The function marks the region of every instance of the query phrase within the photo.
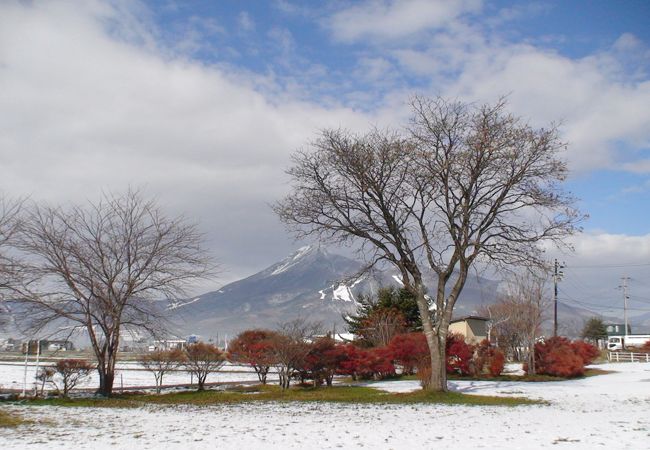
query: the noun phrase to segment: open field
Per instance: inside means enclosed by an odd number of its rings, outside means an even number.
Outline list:
[[[116,392],[133,388],[150,387],[155,385],[154,375],[150,372],[145,370],[137,363],[133,361],[118,362],[114,387]],[[25,378],[25,363],[18,361],[0,361],[0,390],[22,391]],[[206,383],[255,382],[259,379],[250,367],[227,364],[219,372],[210,374],[207,379]],[[191,375],[183,370],[178,370],[164,375],[163,381],[165,385],[183,385],[192,383]],[[27,366],[27,392],[34,392],[36,367],[34,362],[30,361]],[[83,390],[95,390],[99,383],[98,374],[94,370],[91,375],[80,384],[79,388]],[[278,377],[273,373],[269,373],[268,380],[273,382]],[[39,364],[41,367],[53,364],[46,361]],[[46,391],[53,386],[46,386]],[[40,390],[40,384],[36,387]]]
[[[166,405],[154,404],[132,408],[64,407],[9,404],[0,406],[5,411],[18,414],[32,422],[14,429],[0,429],[0,444],[4,448],[59,448],[73,446],[77,448],[205,448],[209,447],[228,448],[429,448],[438,447],[479,448],[647,448],[650,437],[650,363],[629,363],[625,364],[602,364],[599,368],[616,372],[572,381],[542,383],[470,381],[454,381],[449,384],[455,391],[473,394],[531,398],[545,400],[547,404],[516,406],[480,406],[429,404],[385,404],[317,402],[261,402],[209,405]],[[417,381],[387,381],[368,385],[391,392],[407,392],[417,388]]]

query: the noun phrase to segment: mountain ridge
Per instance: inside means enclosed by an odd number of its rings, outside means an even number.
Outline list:
[[[185,334],[198,334],[212,337],[215,333],[234,334],[248,328],[275,328],[279,323],[300,317],[321,323],[327,329],[344,329],[343,315],[356,311],[358,296],[363,293],[371,295],[383,286],[396,286],[396,271],[375,269],[370,272],[360,273],[365,265],[350,258],[330,252],[319,246],[304,246],[285,258],[250,276],[226,285],[219,289],[190,299],[182,304],[173,305],[174,311],[180,313],[185,322],[178,325]],[[478,304],[493,302],[498,282],[477,277],[468,280],[457,307],[459,314],[474,312]],[[427,279],[432,286],[433,279],[431,275]]]

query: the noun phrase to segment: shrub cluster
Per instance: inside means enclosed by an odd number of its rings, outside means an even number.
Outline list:
[[[228,354],[223,354],[214,346],[202,343],[190,345],[186,350],[156,352],[142,356],[140,362],[156,376],[156,385],[160,392],[163,375],[181,367],[195,374],[201,390],[208,374],[218,370],[226,359],[230,362],[249,366],[254,369],[261,383],[265,384],[270,367],[276,368],[282,388],[288,388],[291,379],[304,383],[310,380],[316,387],[324,384],[331,386],[334,375],[346,375],[356,379],[370,379],[379,380],[394,376],[399,372],[409,375],[417,372],[424,382],[430,377],[430,355],[424,334],[419,331],[395,335],[387,345],[368,348],[351,343],[338,343],[328,335],[310,341],[284,332],[258,329],[243,331],[230,344]],[[446,368],[448,372],[463,375],[499,375],[503,369],[505,359],[501,351],[490,346],[487,341],[475,346],[467,344],[461,335],[448,335]]]
[[[599,354],[598,348],[587,342],[578,340],[573,342],[564,337],[552,337],[535,345],[535,373],[540,374],[569,378],[581,376],[585,374],[585,366],[591,364]],[[525,364],[524,369],[529,373],[529,368]]]

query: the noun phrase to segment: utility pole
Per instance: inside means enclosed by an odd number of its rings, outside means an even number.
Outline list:
[[[630,280],[630,277],[624,276],[622,277],[621,278],[622,282],[622,286],[619,287],[621,287],[623,291],[624,311],[624,331],[626,338],[628,334],[628,325],[627,306],[627,302],[628,298],[627,291],[628,286],[627,285],[628,280]]]
[[[557,337],[558,323],[558,281],[561,280],[563,273],[560,269],[566,267],[559,264],[556,258],[554,261],[554,275],[553,273],[554,286],[554,337]]]

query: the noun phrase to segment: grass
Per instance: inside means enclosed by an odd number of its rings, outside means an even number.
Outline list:
[[[46,405],[88,407],[137,407],[147,405],[194,405],[199,406],[267,402],[324,402],[362,404],[410,404],[421,403],[455,405],[472,405],[511,406],[539,404],[543,402],[522,398],[467,395],[453,392],[428,392],[422,391],[394,394],[363,386],[337,386],[328,388],[296,387],[283,391],[276,385],[242,387],[226,391],[217,391],[209,390],[200,392],[194,391],[172,393],[160,395],[142,394],[126,394],[116,395],[108,399],[90,398],[64,399],[58,398],[51,399],[31,400],[30,405]]]
[[[30,422],[17,415],[4,411],[0,410],[0,428],[11,428],[16,427],[20,425],[29,423]]]

